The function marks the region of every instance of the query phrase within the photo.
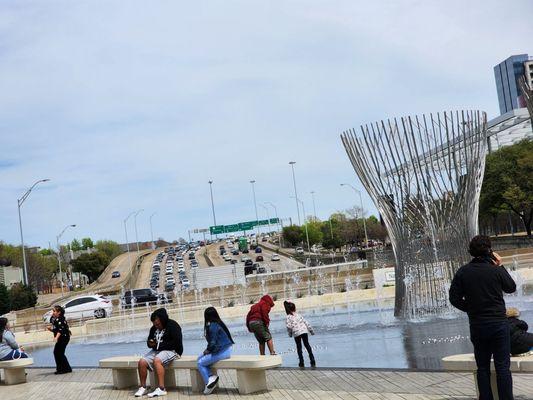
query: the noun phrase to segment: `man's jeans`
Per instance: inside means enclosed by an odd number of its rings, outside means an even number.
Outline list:
[[[491,356],[493,356],[496,373],[499,400],[513,400],[512,379],[510,368],[510,329],[507,321],[500,322],[495,322],[475,324],[470,325],[470,332],[471,340],[474,346],[474,351],[477,367],[477,378],[480,400],[493,400],[493,396],[490,381],[490,372]]]
[[[215,354],[211,354],[203,355],[199,356],[197,363],[198,363],[198,369],[206,385],[210,375],[211,369],[210,371],[210,366],[220,360],[226,359],[231,357],[232,346],[228,346],[227,348]]]

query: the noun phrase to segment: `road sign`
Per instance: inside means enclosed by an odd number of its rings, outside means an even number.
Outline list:
[[[258,225],[262,226],[265,225],[269,225],[269,220],[267,219],[265,220],[260,220],[258,221]]]
[[[197,228],[190,231],[193,233],[205,233],[209,231],[209,229],[203,228]]]
[[[241,230],[240,228],[240,224],[233,224],[231,225],[225,225],[225,227],[224,232],[227,233],[237,232]]]
[[[225,226],[223,225],[219,225],[217,226],[210,226],[210,228],[209,229],[211,234],[221,234],[225,233]]]
[[[243,231],[248,230],[252,230],[256,224],[256,222],[254,221],[249,221],[247,222],[243,222],[238,224],[239,226],[239,230]]]
[[[279,218],[271,218],[270,220],[270,224],[278,224],[279,222]]]

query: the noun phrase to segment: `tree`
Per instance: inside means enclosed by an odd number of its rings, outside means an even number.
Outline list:
[[[283,227],[282,233],[284,242],[289,245],[292,246],[296,246],[301,243],[303,238],[302,233],[301,227],[300,227],[296,225],[291,225],[289,226]]]
[[[110,258],[104,253],[99,251],[94,253],[88,254],[83,254],[78,257],[71,262],[72,267],[74,272],[79,272],[88,276],[91,281],[96,280],[103,270],[106,268],[110,261]]]
[[[119,244],[113,241],[109,240],[98,240],[94,246],[97,250],[98,251],[103,253],[108,257],[109,261],[113,259],[124,252],[121,249]]]
[[[10,296],[9,292],[7,288],[4,284],[0,284],[0,315],[7,314],[10,310]]]
[[[93,241],[89,238],[82,238],[81,245],[83,250],[85,250],[90,249],[94,247]]]
[[[531,227],[533,218],[533,140],[525,139],[515,144],[504,147],[487,156],[484,179],[480,197],[480,217],[495,216],[501,211],[510,210],[518,216],[524,225],[527,235],[531,236],[532,231]]]
[[[71,243],[71,250],[74,251],[78,251],[82,250],[82,246],[78,240],[77,239],[73,239]]]
[[[307,230],[307,234],[309,238],[309,245],[312,246],[315,244],[322,243],[323,235],[321,229],[322,223],[316,220],[312,221],[306,222]],[[305,224],[301,229],[301,233],[302,237],[306,239]]]
[[[329,220],[324,222],[321,227],[322,234],[323,240],[322,238],[322,243],[325,248],[334,250],[341,247],[344,244],[339,235],[339,223],[335,218],[330,218]]]
[[[44,256],[48,256],[53,255],[53,253],[51,249],[44,248],[39,251],[39,255],[40,254]]]
[[[12,310],[19,310],[35,306],[37,302],[37,295],[34,291],[32,287],[19,283],[12,285],[10,292],[10,302]]]

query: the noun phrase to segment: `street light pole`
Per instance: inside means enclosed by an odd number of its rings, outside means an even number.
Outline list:
[[[128,262],[130,270],[132,265],[131,263],[131,259],[129,243],[128,239],[127,228],[127,222],[130,217],[135,214],[135,212],[131,212],[124,220],[123,222],[124,224],[125,234],[128,257]]]
[[[307,223],[305,223],[305,218],[304,219],[304,226],[306,234],[306,238],[308,247],[308,251],[310,254],[310,243],[309,239]],[[305,216],[305,205],[303,201],[299,199],[296,200],[302,205],[302,207],[304,215]],[[291,197],[292,199],[292,196]]]
[[[20,199],[17,199],[18,207],[19,226],[21,239],[21,243],[23,259],[23,282],[25,285],[29,285],[29,281],[28,276],[24,242],[21,215],[21,207],[24,202],[28,197],[33,189],[37,184],[47,182],[51,179],[43,179],[35,182],[25,193]]]
[[[152,217],[157,214],[157,212],[155,212],[151,214],[149,218],[150,226],[151,237],[152,245],[152,249],[155,249],[154,237],[153,236],[152,218]]]
[[[297,211],[298,217],[298,224],[301,225],[299,209],[299,204],[297,192],[295,176],[294,165],[297,162],[292,161],[288,163],[291,165],[292,171],[293,180],[294,190],[295,195],[294,195],[296,202]],[[305,220],[305,216],[304,214],[304,218]]]
[[[259,235],[258,216],[257,204],[256,200],[255,187],[255,180],[250,180],[252,187],[253,196],[254,204],[256,219],[256,239],[258,239]]]
[[[362,197],[361,192],[352,185],[347,183],[342,183],[339,185],[344,186],[348,186],[354,190],[359,195],[361,212],[363,222],[365,237],[365,248],[368,248],[368,238],[366,224],[363,207]]]
[[[261,208],[262,206],[265,210],[267,215],[268,225],[268,229],[270,233],[271,231],[271,227],[269,213],[268,207],[262,204],[261,203]]]
[[[138,235],[136,219],[138,215],[139,214],[143,211],[145,210],[143,209],[139,209],[134,215],[134,221],[135,233],[136,241],[137,253],[137,257],[139,257],[139,246]]]
[[[212,187],[213,182],[214,181],[210,180],[208,182],[210,186],[210,192],[211,204],[212,208],[213,222],[214,226],[217,226],[216,219],[214,204],[213,196],[213,192]],[[216,234],[215,236],[217,240],[218,238],[218,234]],[[211,238],[212,240],[212,235]]]
[[[310,194],[311,192],[313,207],[315,221],[317,218],[316,211],[315,198],[314,196],[315,192],[316,191],[311,191]]]
[[[58,259],[59,269],[60,278],[61,294],[62,299],[64,296],[64,292],[63,285],[64,287],[63,279],[61,263],[61,258],[60,253],[61,253],[59,241],[62,236],[66,230],[70,227],[76,227],[75,223],[70,225],[67,225],[58,236],[56,236],[57,255]]]

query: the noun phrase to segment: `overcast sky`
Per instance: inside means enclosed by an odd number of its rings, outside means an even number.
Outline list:
[[[355,193],[338,185],[346,181],[361,188],[338,137],[343,130],[387,117],[460,108],[474,108],[487,111],[490,119],[499,113],[492,67],[513,53],[533,53],[533,2],[529,1],[280,1],[213,1],[197,2],[159,1],[12,1],[0,3],[0,240],[15,244],[20,242],[16,201],[35,180],[49,177],[51,181],[36,188],[21,209],[27,244],[46,247],[67,224],[78,224],[64,235],[64,242],[78,236],[124,241],[123,219],[133,210],[144,208],[137,221],[140,240],[150,240],[148,217],[153,213],[154,236],[169,239],[187,236],[188,229],[212,226],[208,179],[212,179],[218,224],[227,224],[255,219],[250,179],[255,179],[258,204],[268,201],[277,205],[280,217],[297,219],[289,161],[294,161],[299,196],[304,200],[307,214],[312,214],[311,190],[316,192],[316,209],[319,219],[356,204]],[[364,192],[365,208],[376,210]],[[128,226],[130,239],[134,238],[133,219]],[[267,215],[259,205],[259,218]]]

